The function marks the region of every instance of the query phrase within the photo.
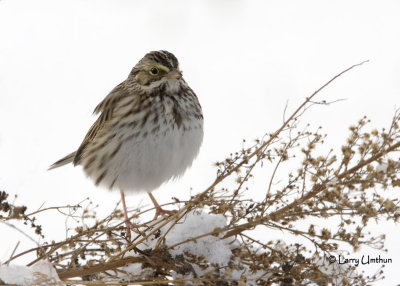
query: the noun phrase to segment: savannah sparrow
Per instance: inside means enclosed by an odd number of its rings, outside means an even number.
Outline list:
[[[201,107],[195,94],[182,77],[177,58],[171,53],[167,51],[154,51],[145,55],[132,70],[127,79],[115,87],[95,108],[94,113],[100,115],[90,129],[77,151],[70,154],[51,165],[49,169],[57,168],[71,162],[75,165],[82,165],[85,172],[97,185],[102,185],[111,190],[120,189],[124,209],[125,221],[128,227],[128,235],[130,225],[126,210],[124,192],[130,192],[147,191],[156,208],[156,216],[164,212],[150,193],[169,179],[181,176],[190,165],[198,153],[203,137],[203,116]]]

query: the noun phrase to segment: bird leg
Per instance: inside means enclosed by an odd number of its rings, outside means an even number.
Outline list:
[[[161,207],[156,200],[153,195],[149,192],[148,193],[148,194],[153,203],[155,207],[156,211],[155,215],[154,220],[158,218],[158,216],[166,214],[171,215],[175,213],[175,211],[165,210],[161,208]]]
[[[127,230],[127,237],[130,242],[131,240],[131,230],[133,227],[133,226],[129,220],[128,214],[127,211],[125,199],[125,195],[123,191],[121,190],[120,189],[121,198],[124,214],[125,222]]]

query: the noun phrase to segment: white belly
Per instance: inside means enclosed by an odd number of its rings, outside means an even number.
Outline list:
[[[175,125],[173,129],[169,126],[161,126],[160,131],[155,134],[149,132],[145,137],[139,136],[124,143],[114,157],[107,162],[107,173],[99,184],[111,189],[120,189],[127,192],[147,191],[149,192],[157,188],[163,183],[173,178],[178,177],[183,174],[188,167],[190,167],[194,159],[198,154],[203,137],[202,120],[192,122],[184,128],[179,128]],[[100,169],[98,172],[94,171],[88,174],[95,181],[101,174]],[[109,150],[113,150],[118,143],[116,136],[115,142],[109,142],[108,146]]]

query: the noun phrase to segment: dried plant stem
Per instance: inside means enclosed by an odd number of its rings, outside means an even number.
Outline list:
[[[9,264],[13,257],[20,243],[20,241],[18,241],[11,254],[10,257],[5,264],[5,265],[9,265]]]
[[[48,207],[46,208],[40,209],[31,213],[24,215],[28,217],[31,216],[32,216],[36,214],[50,210],[55,210],[60,211],[60,209],[70,209],[75,207],[79,207],[79,203],[78,205],[72,206],[67,205],[67,206]]]
[[[291,209],[301,204],[325,190],[326,190],[328,181],[323,184],[315,184],[313,190],[309,192],[297,200],[294,201],[288,205],[276,211],[269,214],[268,217],[261,217],[249,223],[246,223],[238,226],[234,229],[226,233],[223,238],[226,238],[237,235],[246,230],[250,229],[264,221],[277,218]],[[338,175],[337,174],[337,179],[342,179],[351,174],[384,156],[400,147],[400,142],[398,142],[393,145],[389,147],[385,150],[378,153],[366,160],[361,162],[357,165]]]
[[[125,265],[131,263],[137,263],[144,262],[144,259],[140,257],[127,257],[116,261],[102,264],[101,263],[93,265],[89,267],[81,267],[67,270],[59,272],[58,275],[60,279],[65,279],[73,277],[79,277],[89,275],[95,273],[102,272],[124,266]]]
[[[397,143],[378,153],[366,160],[361,162],[357,165],[338,175],[337,174],[337,179],[342,179],[351,174],[373,162],[393,151],[400,147],[400,142]],[[318,184],[314,186],[313,190],[308,193],[299,199],[286,206],[281,209],[270,214],[271,217],[279,216],[295,206],[301,204],[307,200],[321,192],[327,188],[327,184]]]
[[[185,282],[201,282],[206,283],[225,282],[234,281],[232,280],[227,279],[207,278],[192,278],[188,279],[183,279],[165,280],[143,281],[137,280],[139,281],[123,282],[119,283],[113,282],[107,283],[103,283],[88,281],[66,280],[61,281],[64,283],[70,283],[76,285],[84,285],[97,286],[120,285],[170,285],[173,283],[178,283],[178,285]]]

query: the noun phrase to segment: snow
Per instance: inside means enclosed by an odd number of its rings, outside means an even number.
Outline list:
[[[217,236],[212,235],[208,235],[197,239],[180,244],[169,250],[172,257],[175,258],[181,255],[185,256],[188,254],[200,258],[204,258],[202,265],[207,266],[202,269],[195,263],[190,263],[197,276],[200,277],[213,270],[212,265],[218,265],[221,267],[227,267],[232,257],[232,251],[237,245],[232,238],[223,239]],[[184,217],[177,223],[172,222],[164,226],[161,230],[160,237],[165,236],[165,245],[170,247],[189,239],[197,237],[207,233],[213,232],[217,228],[222,228],[226,226],[226,218],[220,214],[218,215],[205,213],[191,212]],[[120,278],[144,278],[151,270],[147,268],[142,269],[140,263],[135,263],[119,268],[128,273],[128,275],[120,275]],[[150,237],[137,247],[140,249],[154,249],[158,241],[158,238]],[[193,278],[192,273],[188,273],[185,277],[173,272],[173,278]],[[130,251],[130,255],[137,256],[138,254]],[[224,236],[222,232],[219,236]],[[154,224],[159,223],[156,220]]]
[[[241,264],[239,259],[233,256],[232,250],[239,247],[239,242],[232,238],[222,239],[225,233],[221,232],[218,236],[210,234],[192,241],[184,242],[185,241],[212,232],[217,228],[224,228],[227,224],[227,219],[221,214],[210,214],[202,212],[191,212],[183,218],[171,228],[173,222],[166,225],[161,229],[160,237],[165,236],[165,245],[169,247],[175,246],[168,251],[174,259],[182,256],[186,258],[191,257],[204,258],[201,262],[201,267],[196,263],[189,262],[192,268],[183,274],[174,272],[170,273],[173,279],[188,279],[196,277],[204,277],[211,273],[219,273],[221,278],[240,281],[242,277],[246,277],[247,285],[256,285],[256,280],[262,277],[266,278],[269,274],[264,271],[258,271],[254,273],[245,265]],[[128,274],[119,274],[119,278],[127,279],[145,279],[146,275],[151,275],[152,269],[146,268],[142,269],[141,263],[135,263],[119,268]],[[153,248],[157,245],[158,238],[151,237],[137,247],[143,249]],[[137,256],[138,254],[130,251],[130,255]],[[157,224],[157,221],[153,223]]]
[[[43,261],[39,261],[31,267],[26,266],[14,265],[0,265],[0,279],[4,282],[10,284],[15,284],[23,286],[34,285],[63,285],[59,283],[61,281],[58,276],[55,269],[49,262]]]
[[[235,244],[231,245],[232,241],[232,238],[228,239],[222,239],[212,235],[210,235],[199,239],[176,246],[170,253],[174,256],[180,255],[188,252],[199,257],[204,257],[208,263],[223,265],[227,265],[232,255],[231,249]],[[171,246],[182,241],[208,233],[213,231],[217,228],[222,228],[226,226],[226,218],[222,215],[216,215],[203,213],[198,215],[194,214],[188,215],[183,223],[177,225],[166,235],[166,245]]]

